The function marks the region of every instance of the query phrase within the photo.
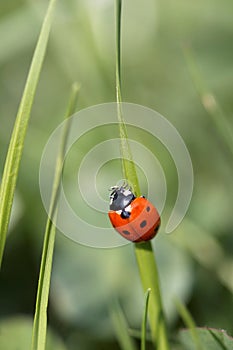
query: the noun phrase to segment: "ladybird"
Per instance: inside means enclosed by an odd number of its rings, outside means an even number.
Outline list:
[[[119,234],[128,240],[135,242],[141,242],[151,240],[157,233],[160,226],[161,221],[160,216],[157,210],[152,203],[147,200],[144,196],[136,197],[128,186],[124,185],[122,186],[114,186],[110,188],[111,192],[110,197],[110,209],[108,213],[112,225]]]

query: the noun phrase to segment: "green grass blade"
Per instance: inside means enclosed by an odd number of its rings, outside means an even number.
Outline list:
[[[128,329],[128,325],[119,303],[115,300],[111,303],[110,309],[110,313],[112,321],[116,335],[118,341],[121,349],[124,350],[136,350],[137,348],[135,343],[133,339],[129,334]]]
[[[138,179],[134,162],[133,161],[132,153],[129,144],[126,126],[124,121],[122,108],[121,79],[121,24],[122,0],[116,0],[116,95],[118,111],[118,117],[119,131],[121,143],[121,148],[122,166],[124,178],[128,181],[135,193],[138,197],[140,195],[140,191]]]
[[[36,302],[36,308],[34,318],[31,350],[44,350],[45,348],[47,325],[47,309],[50,285],[52,264],[56,229],[54,222],[56,221],[57,213],[57,202],[59,194],[60,185],[67,139],[70,126],[70,120],[67,120],[64,126],[60,149],[58,154],[55,171],[51,202],[50,203],[49,215],[46,226],[44,240],[42,255]],[[69,104],[66,116],[66,118],[73,114],[76,103],[79,88],[77,84],[73,85],[73,86]]]
[[[151,289],[150,298],[148,305],[148,309],[150,325],[152,335],[152,339],[158,350],[165,350],[169,349],[169,345],[167,336],[167,332],[164,314],[162,304],[160,291],[159,278],[155,258],[150,240],[139,244],[135,244],[135,251],[141,280],[144,291],[145,291],[149,288]]]
[[[151,290],[152,289],[148,289],[145,294],[145,301],[144,312],[142,321],[141,334],[141,350],[146,350],[146,328],[147,322],[148,306],[149,298]]]
[[[145,293],[150,287],[151,293],[148,309],[153,342],[156,344],[157,350],[169,350],[169,345],[167,335],[166,325],[163,311],[160,290],[157,268],[151,242],[135,244],[135,252],[142,284]],[[128,139],[126,127],[123,116],[122,108],[121,101],[122,103],[121,84],[121,16],[122,0],[116,0],[116,95],[118,107],[118,116],[119,128],[121,143],[122,167],[124,177],[133,189],[134,193],[138,196],[140,195],[140,191],[138,179]]]
[[[44,20],[32,60],[26,83],[17,115],[10,142],[4,168],[0,190],[0,268],[2,261],[6,238],[10,217],[14,194],[24,142],[32,106],[39,77],[47,46],[52,20],[52,16],[54,11],[54,7],[56,0],[51,0],[46,14]]]
[[[194,56],[193,50],[189,47],[184,47],[184,53],[187,64],[187,66],[194,84],[203,106],[206,111],[211,118],[221,138],[226,145],[229,149],[233,156],[233,130],[231,124],[228,120],[223,111],[221,107],[215,98],[212,92],[207,87],[201,74]]]
[[[182,303],[177,299],[176,298],[175,302],[178,312],[187,328],[189,329],[194,343],[195,345],[196,350],[203,350],[203,348],[201,344],[201,341],[198,334],[197,330],[196,325],[192,317],[192,316],[184,304]]]

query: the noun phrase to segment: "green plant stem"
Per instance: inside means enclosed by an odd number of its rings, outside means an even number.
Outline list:
[[[201,342],[196,326],[195,322],[192,316],[184,304],[182,303],[177,299],[176,298],[175,303],[176,307],[183,321],[186,326],[190,331],[193,341],[195,345],[195,349],[199,350],[203,350],[203,348]]]
[[[119,131],[121,143],[121,147],[122,167],[124,176],[132,188],[135,194],[138,196],[140,195],[140,191],[138,179],[136,172],[135,163],[134,165],[132,154],[129,143],[128,139],[127,130],[124,120],[123,115],[123,110],[121,88],[121,18],[122,0],[116,0],[116,92],[117,108],[117,112],[119,127]]]
[[[60,184],[63,166],[65,152],[67,139],[70,126],[70,119],[66,119],[73,114],[79,90],[79,86],[75,83],[73,86],[66,116],[60,148],[58,155],[55,169],[54,180],[51,199],[48,219],[46,225],[40,270],[38,286],[34,319],[31,350],[45,350],[47,327],[47,310],[49,294],[51,275],[56,230],[55,224],[57,216],[57,203],[60,191]]]
[[[147,320],[148,308],[149,298],[151,290],[152,289],[148,289],[145,294],[145,301],[144,312],[142,321],[141,334],[141,350],[146,350],[146,328]]]
[[[221,138],[233,156],[233,131],[232,126],[225,115],[221,107],[215,98],[213,94],[206,85],[203,78],[201,74],[193,53],[192,48],[185,46],[183,49],[184,54],[187,64],[187,66],[194,84],[203,106],[206,111],[211,118]]]
[[[150,299],[148,308],[151,331],[152,331],[152,338],[157,350],[168,350],[169,346],[165,320],[163,312],[157,268],[151,242],[149,241],[143,243],[135,244],[135,253],[143,288],[145,293],[149,289],[151,289]],[[140,193],[139,183],[128,139],[126,127],[123,116],[121,86],[121,16],[122,0],[116,0],[116,96],[118,108],[118,119],[121,143],[122,165],[123,174],[128,183],[130,184],[135,194],[139,197]]]
[[[157,350],[168,350],[169,346],[167,334],[167,330],[162,304],[160,291],[159,278],[155,258],[151,243],[150,241],[135,244],[135,252],[143,289],[145,293],[149,288],[151,289],[149,302],[148,307],[150,325],[152,336],[153,343],[154,343]]]
[[[24,143],[26,133],[30,117],[32,105],[34,98],[37,85],[46,50],[52,21],[52,17],[56,0],[51,0],[45,17],[34,53],[24,90],[19,107],[10,142],[4,168],[0,190],[0,267],[1,267],[5,244],[10,218],[15,189]]]
[[[113,299],[110,305],[110,313],[116,336],[120,346],[121,350],[136,350],[137,348],[136,344],[134,340],[129,334],[128,329],[128,325],[121,307],[117,300]]]

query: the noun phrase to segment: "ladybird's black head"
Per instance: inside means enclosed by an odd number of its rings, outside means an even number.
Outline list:
[[[116,186],[111,188],[112,192],[110,195],[110,210],[118,211],[119,210],[124,210],[135,198],[135,197],[131,190],[130,190],[123,186],[119,187]]]

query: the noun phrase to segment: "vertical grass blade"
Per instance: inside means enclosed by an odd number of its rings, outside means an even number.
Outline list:
[[[47,326],[47,309],[50,285],[52,264],[56,229],[55,225],[57,214],[57,201],[59,196],[60,184],[62,172],[67,139],[70,126],[70,120],[67,120],[64,127],[60,148],[57,159],[55,170],[54,179],[51,202],[50,203],[49,215],[46,226],[44,240],[41,262],[40,272],[38,286],[34,319],[31,350],[43,350],[45,349]],[[79,88],[78,84],[73,84],[72,91],[66,116],[66,119],[73,114],[76,104]]]
[[[195,345],[195,349],[198,350],[204,350],[201,344],[201,341],[198,334],[197,330],[196,325],[190,313],[184,304],[180,302],[180,301],[176,299],[175,301],[176,307],[183,321],[186,326],[190,331],[193,341]]]
[[[148,306],[149,318],[153,341],[157,350],[168,350],[169,346],[165,320],[163,312],[157,268],[151,242],[135,244],[135,252],[142,284],[145,293],[149,288],[151,289],[150,300]],[[121,102],[122,102],[121,85],[121,20],[122,0],[116,0],[116,95],[118,107],[118,117],[121,145],[122,164],[123,176],[132,187],[134,192],[138,196],[140,195],[140,191],[138,179],[128,139],[126,126],[124,121]]]
[[[143,289],[145,291],[149,288],[151,289],[150,298],[148,305],[148,309],[150,325],[152,336],[152,340],[157,350],[168,350],[169,346],[165,319],[162,305],[160,289],[158,272],[156,263],[151,243],[152,242],[149,241],[138,244],[135,244],[135,249],[136,257]]]
[[[145,301],[144,312],[142,321],[141,334],[141,350],[146,350],[146,328],[147,322],[148,306],[149,298],[151,290],[152,289],[148,289],[145,294]]]
[[[18,111],[11,138],[5,163],[2,179],[0,190],[0,268],[2,261],[6,238],[10,217],[14,194],[18,173],[25,137],[30,116],[32,104],[34,99],[36,89],[41,69],[45,54],[52,22],[52,17],[56,0],[51,0],[48,7],[34,53],[24,90]]]
[[[115,300],[111,303],[110,309],[110,313],[112,321],[116,335],[118,341],[121,349],[124,350],[136,350],[137,348],[135,343],[131,336],[129,334],[128,329],[128,325],[119,303]]]
[[[187,64],[187,66],[194,84],[203,106],[206,111],[211,118],[221,138],[225,144],[229,149],[233,156],[233,131],[232,126],[225,115],[221,107],[210,90],[206,86],[203,78],[200,72],[192,51],[191,47],[184,47],[184,53]]]
[[[124,178],[127,179],[137,196],[140,196],[140,191],[138,179],[134,162],[133,161],[132,153],[129,144],[126,126],[124,121],[122,107],[121,81],[121,20],[122,0],[116,0],[116,96],[118,112],[118,117],[119,131],[121,143],[121,148],[122,166]]]

